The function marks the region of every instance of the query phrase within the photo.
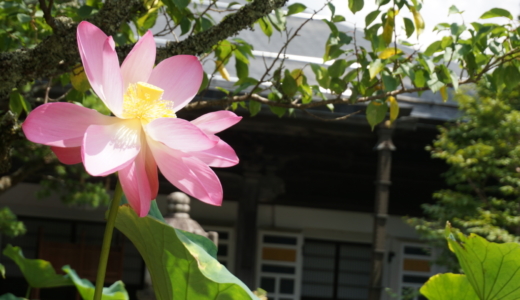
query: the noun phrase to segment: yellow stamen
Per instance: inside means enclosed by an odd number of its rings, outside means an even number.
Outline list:
[[[130,84],[124,96],[123,109],[123,118],[128,119],[136,118],[140,119],[143,125],[144,125],[158,118],[175,118],[176,116],[172,108],[172,101],[162,100],[163,90],[150,84],[142,82],[139,82],[135,84]]]

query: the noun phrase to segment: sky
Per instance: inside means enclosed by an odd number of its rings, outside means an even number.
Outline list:
[[[483,22],[490,22],[503,23],[510,20],[503,18],[498,18],[483,20],[478,19],[485,12],[496,7],[505,9],[510,11],[515,18],[520,15],[520,0],[423,0],[423,7],[420,11],[425,21],[426,27],[418,41],[415,37],[408,39],[409,42],[416,43],[421,49],[425,49],[430,43],[440,39],[440,34],[431,32],[436,24],[444,22],[450,23],[463,21],[468,24],[476,21]],[[348,8],[348,0],[332,0],[336,8],[336,13],[345,16],[346,22],[359,28],[364,28],[366,15],[377,8],[374,0],[364,0],[364,8],[355,14],[352,14]],[[323,1],[313,0],[291,0],[290,3],[299,2],[305,4],[308,8],[317,9],[323,5]],[[461,11],[465,12],[461,15],[452,15],[448,16],[448,10],[453,4]],[[413,19],[407,8],[403,8],[403,12],[399,15]],[[397,29],[403,27],[402,22],[402,18],[396,18]],[[330,14],[330,10],[326,9],[321,14]],[[404,38],[404,32],[400,35]]]

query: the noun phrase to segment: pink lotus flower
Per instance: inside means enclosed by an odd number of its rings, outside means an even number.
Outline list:
[[[103,176],[117,172],[124,192],[131,206],[141,217],[147,215],[151,200],[156,198],[158,191],[157,165],[164,176],[179,189],[206,203],[220,205],[224,194],[219,179],[210,167],[229,167],[238,163],[238,158],[232,148],[214,134],[237,123],[242,118],[229,111],[218,111],[204,115],[191,122],[177,118],[175,113],[186,105],[197,93],[203,77],[202,66],[196,57],[185,55],[174,56],[163,61],[154,68],[156,47],[151,31],[147,32],[138,42],[120,66],[112,37],[107,37],[99,28],[87,22],[80,22],[77,32],[78,47],[86,74],[93,89],[116,117],[105,116],[94,110],[70,103],[51,103],[39,106],[28,116],[22,127],[27,138],[32,142],[49,145],[60,161],[66,164],[83,163],[87,172],[94,176]]]

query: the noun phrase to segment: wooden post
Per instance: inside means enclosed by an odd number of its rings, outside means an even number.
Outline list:
[[[380,300],[382,292],[382,280],[384,259],[386,248],[386,225],[388,214],[388,210],[389,188],[391,184],[391,152],[396,149],[391,140],[393,129],[389,123],[384,123],[377,127],[379,140],[375,148],[378,152],[377,178],[375,183],[376,189],[374,215],[372,264],[370,284],[369,300]]]
[[[252,290],[256,289],[255,274],[256,251],[257,245],[257,206],[259,191],[259,185],[261,176],[259,172],[255,170],[249,170],[244,173],[243,193],[238,206],[238,214],[236,226],[236,250],[235,275],[245,283]]]

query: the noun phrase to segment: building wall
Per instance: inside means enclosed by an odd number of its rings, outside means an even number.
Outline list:
[[[297,249],[299,267],[303,264],[304,257],[303,252],[306,240],[315,244],[320,242],[336,244],[345,247],[352,245],[361,247],[369,251],[372,238],[372,229],[373,225],[372,214],[366,213],[288,206],[261,204],[258,209],[258,221],[259,237],[266,232],[280,235],[295,236],[301,242],[298,247],[288,246],[292,249]],[[87,209],[80,207],[67,207],[60,202],[58,197],[52,197],[44,199],[36,199],[35,194],[39,185],[22,183],[0,196],[0,206],[8,206],[17,214],[24,217],[35,217],[40,219],[65,220],[72,220],[84,222],[93,222],[99,226],[104,223],[104,214],[105,208],[93,209]],[[402,278],[404,273],[426,276],[424,272],[411,272],[403,271],[404,259],[407,259],[403,249],[407,245],[422,247],[414,230],[405,224],[399,216],[390,216],[388,220],[387,235],[387,244],[388,254],[383,281],[384,286],[396,292],[403,288]],[[238,206],[237,202],[225,201],[221,207],[210,206],[194,199],[191,204],[191,216],[206,228],[227,234],[225,254],[219,257],[233,272],[235,242],[234,237]],[[125,275],[126,280],[134,282],[140,278],[141,269],[134,266],[138,263],[138,253],[130,246],[125,266],[130,273]],[[262,241],[259,239],[258,252],[257,281],[260,285],[262,252]],[[161,211],[166,214],[167,205],[165,195],[160,195],[157,200]],[[24,245],[27,249],[28,257],[34,254],[34,249],[30,248],[31,241],[24,241]],[[423,258],[409,255],[407,262],[417,262]],[[301,268],[296,277],[296,281],[301,283],[302,277]],[[430,267],[429,272],[434,273],[439,270]],[[389,295],[385,293],[383,300],[391,299]],[[272,299],[299,299],[295,298],[269,298]]]

